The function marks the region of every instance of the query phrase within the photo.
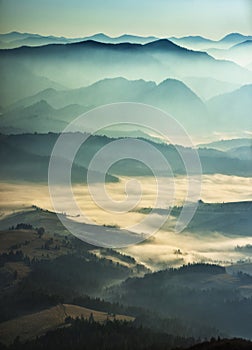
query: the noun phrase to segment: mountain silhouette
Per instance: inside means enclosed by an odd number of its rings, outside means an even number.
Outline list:
[[[110,44],[102,43],[90,40],[76,43],[58,44],[36,47],[23,47],[10,50],[0,50],[0,63],[4,60],[5,64],[16,65],[22,64],[35,75],[42,71],[44,76],[53,81],[68,88],[74,88],[86,85],[99,80],[121,76],[131,80],[139,79],[150,80],[158,82],[162,81],[168,77],[176,78],[180,80],[184,77],[192,76],[197,77],[205,77],[211,75],[212,78],[244,84],[249,82],[252,78],[252,73],[231,62],[216,60],[204,52],[193,51],[179,46],[166,39],[162,39],[146,44],[138,44],[126,43]]]

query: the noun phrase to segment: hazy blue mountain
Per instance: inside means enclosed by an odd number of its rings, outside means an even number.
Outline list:
[[[44,76],[69,88],[84,86],[101,79],[122,76],[129,79],[136,79],[153,80],[159,82],[169,77],[181,79],[188,76],[205,77],[211,75],[211,77],[220,80],[238,83],[249,83],[252,79],[252,73],[231,62],[222,61],[216,60],[205,53],[192,51],[178,46],[168,40],[160,40],[143,45],[126,43],[116,44],[106,44],[93,41],[86,41],[63,45],[50,45],[39,47],[24,47],[11,50],[0,50],[0,64],[3,59],[11,64],[22,64],[29,68],[33,73],[42,72]]]
[[[20,39],[23,39],[30,35],[35,35],[37,34],[22,33],[15,31],[12,32],[0,34],[0,40],[3,42],[9,42]]]
[[[207,119],[207,112],[205,106],[198,96],[191,90],[182,82],[174,79],[167,79],[158,85],[153,91],[147,92],[143,98],[143,102],[147,103],[165,110],[173,116],[180,122],[181,122],[186,129],[191,131],[200,129],[200,130],[204,129]],[[196,123],[192,121],[195,119]]]
[[[34,36],[28,36],[21,39],[15,40],[8,42],[1,42],[0,47],[2,49],[11,49],[24,46],[40,46],[58,43],[62,43],[62,44],[70,42],[65,38],[50,37]]]
[[[159,39],[153,36],[145,37],[138,36],[125,34],[118,37],[111,37],[102,33],[95,34],[91,36],[79,38],[71,38],[51,36],[45,36],[37,34],[28,33],[10,32],[12,33],[0,34],[0,49],[10,49],[19,47],[24,46],[40,46],[52,44],[62,44],[78,42],[82,41],[93,40],[98,41],[104,43],[121,43],[126,42],[142,44],[150,42]]]
[[[225,94],[215,97],[211,99],[207,102],[207,106],[211,115],[214,120],[218,120],[218,124],[219,130],[227,131],[247,130],[251,130],[252,122],[251,116],[252,106],[252,84],[246,85],[237,90],[233,92]]]
[[[247,40],[241,43],[239,43],[233,46],[229,49],[229,54],[232,59],[232,60],[245,66],[251,62],[252,54],[252,37],[251,40]]]
[[[201,99],[206,100],[207,100],[218,95],[233,91],[239,88],[241,84],[236,84],[228,82],[222,81],[208,77],[184,77],[183,80],[187,86],[191,88]]]
[[[81,41],[83,39],[81,38],[70,38],[51,36],[45,36],[37,34],[31,33],[10,32],[5,34],[0,34],[0,48],[3,49],[10,49],[19,47],[24,46],[40,46],[44,45],[61,43],[62,44]]]
[[[246,40],[251,40],[252,38],[252,36],[250,35],[245,35],[238,33],[231,33],[227,35],[223,37],[223,38],[219,41],[223,43],[224,42],[231,45],[232,46],[236,44],[240,43]]]
[[[185,47],[189,49],[200,50],[211,47],[212,45],[216,45],[216,41],[202,37],[203,36],[188,36],[184,37],[179,37],[181,38],[175,37],[170,37],[169,40],[181,46]]]
[[[76,89],[58,91],[54,89],[47,89],[27,98],[21,100],[14,104],[11,108],[28,106],[37,102],[43,99],[49,104],[55,108],[62,108],[70,104],[76,104],[84,106],[90,109],[97,106],[113,102],[130,101],[136,101],[149,91],[151,91],[156,88],[156,82],[147,82],[143,80],[138,80],[132,81],[118,77],[120,78],[106,79],[97,82],[89,86]]]
[[[251,138],[250,146],[243,146],[235,148],[230,149],[227,153],[227,154],[231,156],[229,157],[241,159],[243,160],[247,160],[251,161],[252,159],[252,140]]]
[[[106,128],[95,133],[98,135],[102,135],[106,136],[110,138],[138,138],[152,141],[156,143],[164,143],[164,140],[157,135],[155,136],[149,134],[140,129],[130,128],[125,130],[125,127],[121,128],[118,126],[114,128]]]
[[[252,53],[252,38],[249,40],[247,40],[240,43],[234,45],[230,48],[226,49],[211,49],[207,50],[208,53],[214,57],[218,59],[223,59],[232,61],[243,66],[247,66],[251,61]]]
[[[23,131],[35,132],[61,131],[67,126],[67,123],[63,121],[66,113],[65,108],[57,110],[52,108],[46,101],[42,100],[34,104],[24,108],[14,110],[2,115],[0,122],[1,127],[15,126]],[[74,113],[70,109],[70,105],[67,109],[67,113],[72,114]],[[75,117],[79,115],[79,110],[75,115]]]
[[[115,79],[106,79],[98,82],[88,87],[78,89],[63,91],[58,91],[54,89],[48,89],[28,98],[22,100],[15,104],[5,112],[0,120],[0,126],[5,127],[14,125],[27,131],[47,132],[48,131],[60,131],[64,125],[59,124],[60,121],[71,121],[82,113],[95,107],[110,103],[121,102],[135,102],[146,103],[162,109],[168,112],[184,125],[188,130],[196,132],[205,128],[205,123],[207,120],[207,111],[205,106],[195,93],[193,93],[183,82],[172,79],[168,79],[159,84],[152,82],[146,82],[142,80],[134,81],[129,81],[123,78],[117,78]],[[45,118],[52,118],[51,122],[45,123]]]
[[[43,76],[43,74],[41,71],[33,72],[29,69],[29,65],[22,64],[21,62],[12,62],[8,59],[0,58],[1,65],[0,76],[0,86],[1,90],[0,99],[0,105],[5,106],[14,102],[21,98],[25,98],[49,87],[59,89],[63,87],[61,85]]]
[[[33,104],[26,107],[20,107],[12,110],[3,114],[0,120],[0,126],[3,127],[14,126],[23,130],[24,131],[35,132],[50,132],[48,131],[57,132],[62,131],[67,125],[69,121],[75,118],[81,114],[86,111],[85,107],[74,104],[66,106],[62,108],[56,109],[51,106],[44,100],[40,100]]]
[[[252,36],[246,36],[239,33],[231,33],[218,40],[213,40],[199,36],[189,36],[177,38],[178,37],[174,37],[168,38],[172,41],[177,44],[187,48],[190,49],[197,50],[202,51],[200,50],[215,49],[227,49],[233,46],[246,40],[251,40]]]
[[[133,35],[125,34],[118,37],[111,37],[106,35],[102,33],[100,33],[92,36],[83,38],[83,40],[93,40],[105,43],[111,43],[115,44],[116,43],[123,43],[127,42],[130,43],[143,44],[148,43],[152,41],[158,40],[158,38],[154,36],[151,36],[145,37]]]
[[[152,82],[146,82],[142,80],[134,81],[129,81],[123,78],[115,78],[113,79],[106,79],[95,83],[90,86],[77,89],[60,91],[53,89],[47,89],[37,94],[19,101],[7,109],[3,111],[2,122],[0,121],[0,127],[12,127],[11,120],[8,116],[12,115],[15,120],[19,120],[19,115],[26,115],[22,110],[43,100],[53,107],[52,113],[41,113],[41,117],[50,115],[55,121],[59,120],[67,122],[72,120],[80,114],[95,107],[116,102],[135,102],[146,103],[155,106],[164,110],[172,115],[186,127],[193,135],[197,135],[201,131],[209,132],[220,131],[233,131],[237,132],[251,129],[251,121],[249,112],[251,109],[251,85],[247,85],[231,93],[218,96],[206,102],[207,108],[200,98],[182,82],[174,79],[167,79],[159,84]],[[29,129],[29,124],[27,124],[27,132],[35,129]],[[62,124],[58,129],[54,128],[54,130],[61,130]],[[42,131],[46,131],[46,126],[44,126]],[[204,78],[200,83],[204,84]],[[232,105],[235,107],[230,111]],[[47,131],[51,131],[48,127]]]
[[[114,43],[110,41],[113,39],[107,35],[103,33],[98,33],[93,35],[82,39],[82,41],[88,40],[92,40],[105,43]]]
[[[197,146],[202,147],[216,149],[222,151],[229,151],[229,150],[241,147],[251,147],[252,143],[252,139],[250,138],[239,138],[235,139],[230,139],[217,141],[205,144],[200,144]]]
[[[230,50],[233,50],[239,48],[247,47],[251,48],[252,40],[251,38],[251,40],[247,40],[241,43],[239,43],[231,47]]]
[[[134,35],[126,34],[116,37],[111,37],[103,33],[98,33],[90,36],[71,38],[51,36],[45,36],[32,33],[28,33],[10,32],[12,33],[0,34],[0,48],[4,49],[9,48],[17,48],[25,45],[30,46],[38,46],[61,43],[62,44],[91,40],[98,41],[102,43],[110,43],[114,44],[128,42],[130,43],[143,44],[160,39],[154,36],[145,37]],[[214,40],[200,36],[172,37],[166,38],[175,43],[188,49],[199,50],[203,50],[212,48],[227,49],[246,40],[251,40],[252,36],[247,36],[237,33],[231,33],[219,40]]]
[[[246,160],[251,161],[252,157],[252,138],[238,138],[236,139],[222,140],[206,144],[202,144],[198,145],[200,152],[207,149],[216,150],[222,151],[226,153],[224,154],[232,158],[236,158],[242,160]]]

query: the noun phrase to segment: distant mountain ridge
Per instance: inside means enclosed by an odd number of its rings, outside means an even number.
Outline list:
[[[204,144],[199,144],[198,147],[202,147],[211,148],[217,149],[223,151],[227,151],[234,148],[246,146],[247,147],[252,146],[252,138],[238,138],[236,139],[231,139],[215,141],[210,143]]]
[[[197,95],[182,82],[174,79],[167,79],[159,84],[152,82],[146,82],[142,80],[130,81],[123,78],[115,78],[113,79],[106,79],[95,83],[89,86],[78,89],[61,91],[53,89],[48,89],[28,98],[22,100],[3,112],[2,118],[0,120],[0,127],[9,127],[14,125],[19,128],[25,131],[34,132],[62,131],[68,123],[81,114],[96,107],[111,103],[122,102],[131,102],[146,103],[161,108],[172,115],[186,127],[191,131],[193,127],[201,130],[207,117],[207,111],[204,104]],[[50,118],[51,122],[45,123],[45,119]],[[195,120],[191,118],[194,114]],[[186,110],[183,108],[186,104]]]
[[[111,37],[103,33],[98,33],[90,36],[84,37],[69,38],[61,36],[62,37],[52,36],[54,35],[46,36],[37,34],[29,33],[12,32],[4,34],[0,34],[0,48],[14,48],[24,46],[39,46],[57,43],[63,43],[61,44],[92,40],[98,41],[106,43],[118,43],[127,42],[143,44],[152,41],[159,39],[154,36],[145,37],[134,35],[124,34],[120,36],[116,37]]]
[[[51,35],[47,36],[31,33],[9,32],[11,33],[0,34],[1,48],[11,48],[18,47],[23,45],[34,46],[46,45],[50,43],[67,43],[90,40],[95,40],[106,43],[116,43],[127,42],[143,44],[149,42],[157,40],[162,38],[154,36],[148,36],[146,37],[137,35],[127,34],[123,34],[116,37],[112,37],[103,33],[99,33],[87,36],[72,38],[62,37],[64,36],[59,37]],[[244,35],[239,33],[231,33],[218,40],[209,39],[199,35],[195,35],[180,37],[168,37],[163,39],[168,39],[177,43],[189,44],[193,44],[195,45],[199,44],[210,45],[217,45],[221,43],[225,43],[227,45],[233,45],[248,39],[251,40],[252,36],[248,35]]]
[[[248,84],[243,86],[235,91],[217,96],[207,101],[207,106],[209,111],[211,115],[215,116],[219,115],[219,124],[223,129],[226,128],[226,131],[236,131],[234,125],[240,125],[239,128],[241,130],[246,130],[250,131],[252,127],[251,110],[252,112],[252,84]]]
[[[232,61],[243,66],[247,66],[251,61],[252,55],[252,37],[250,37],[243,39],[245,40],[237,43],[234,43],[230,48],[226,49],[219,49],[214,48],[206,50],[208,53],[217,59],[224,59]]]
[[[227,49],[246,40],[250,40],[252,39],[252,35],[245,35],[238,33],[231,33],[218,40],[209,39],[201,36],[194,36],[176,37],[172,37],[169,39],[179,45],[181,45],[188,48],[198,50],[204,50],[213,48],[218,49]]]
[[[209,70],[211,73],[211,77],[220,80],[244,84],[252,81],[252,73],[244,68],[242,68],[232,62],[216,60],[205,52],[193,51],[175,44],[171,41],[167,39],[162,39],[143,44],[127,43],[103,43],[91,40],[63,44],[59,43],[36,47],[23,47],[6,50],[0,50],[0,63],[4,62],[6,66],[10,61],[17,65],[21,64],[34,73],[43,71],[43,76],[59,84],[68,88],[74,88],[90,84],[96,81],[106,78],[113,78],[117,76],[122,76],[128,79],[138,79],[151,80],[159,82],[169,77],[181,80],[185,77],[191,76],[198,77],[207,77]]]
[[[2,116],[0,122],[1,130],[16,130],[45,132],[62,130],[66,124],[76,116],[98,106],[109,103],[122,102],[137,102],[150,104],[166,111],[176,118],[193,136],[203,132],[237,131],[237,136],[241,130],[251,130],[249,114],[251,107],[251,94],[252,72],[232,62],[215,59],[205,52],[191,50],[176,44],[169,39],[160,39],[143,43],[120,42],[112,43],[104,43],[88,39],[76,42],[61,42],[64,38],[59,41],[43,46],[0,50],[1,82],[4,87],[0,102]],[[250,40],[239,34],[235,34],[222,39],[232,43],[232,50],[237,50],[244,46],[250,45]],[[16,33],[9,33],[5,39],[10,41],[10,36],[14,40],[23,35]],[[188,40],[204,41],[203,37],[187,37]],[[228,116],[229,101],[233,108]],[[35,105],[43,100],[49,105],[41,104]],[[246,43],[237,45],[238,39]],[[132,36],[123,35],[124,39]],[[98,37],[105,37],[100,33]],[[230,93],[229,97],[223,93]]]
[[[157,85],[154,81],[134,80],[128,80],[119,76],[119,78],[105,79],[97,82],[89,86],[77,89],[65,90],[47,89],[27,98],[21,100],[3,110],[0,120],[0,127],[5,129],[15,126],[24,132],[35,132],[62,131],[66,125],[68,123],[81,114],[96,107],[111,103],[122,102],[130,102],[145,103],[162,109],[174,117],[189,131],[196,135],[203,131],[208,133],[218,131],[224,131],[240,132],[251,129],[251,125],[250,112],[252,107],[251,102],[251,85],[246,85],[232,92],[220,95],[204,102],[184,83],[175,79],[167,79]],[[52,120],[46,124],[44,118],[49,118]],[[231,112],[229,106],[233,106]],[[50,122],[53,123],[50,130]]]

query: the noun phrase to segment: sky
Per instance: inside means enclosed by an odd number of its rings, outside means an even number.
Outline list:
[[[153,35],[160,37],[195,35],[200,35],[214,39],[218,39],[231,32],[239,32],[245,34],[252,34],[252,0],[125,0],[73,0],[69,1],[63,0],[0,0],[0,33],[15,31],[35,33],[46,35],[73,37],[81,37],[102,32],[111,36],[118,36],[126,33],[144,36]]]

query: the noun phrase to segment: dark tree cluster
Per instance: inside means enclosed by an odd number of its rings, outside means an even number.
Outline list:
[[[12,249],[9,253],[4,253],[0,254],[0,267],[2,267],[8,262],[17,262],[21,261],[28,265],[30,265],[30,261],[29,257],[25,256],[22,251],[23,250],[17,250],[15,253]]]
[[[95,322],[90,315],[89,320],[81,319],[72,320],[69,317],[66,321],[71,323],[71,327],[63,328],[52,331],[41,337],[22,344],[18,339],[7,349],[12,350],[45,350],[102,350],[149,350],[153,349],[162,350],[170,350],[176,347],[187,347],[195,343],[195,339],[191,338],[187,339],[170,335],[163,333],[154,332],[147,328],[137,327],[130,323],[119,321],[108,321],[103,324]]]
[[[20,223],[16,225],[15,229],[18,230],[24,229],[25,230],[33,230],[33,226],[30,224],[22,223]]]

